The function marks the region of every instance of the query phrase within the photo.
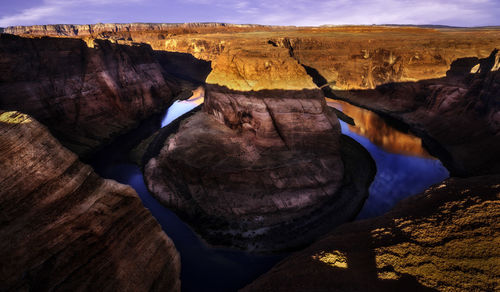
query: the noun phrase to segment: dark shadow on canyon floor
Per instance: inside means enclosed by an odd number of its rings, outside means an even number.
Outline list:
[[[192,82],[196,85],[204,84],[207,77],[211,71],[211,62],[199,59],[188,53],[171,52],[165,51],[155,50],[153,54],[165,71],[170,74],[178,78]]]

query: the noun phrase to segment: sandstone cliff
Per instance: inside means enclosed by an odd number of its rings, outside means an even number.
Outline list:
[[[328,236],[302,251],[296,253],[279,263],[270,271],[242,290],[245,291],[436,291],[495,291],[500,285],[500,220],[500,175],[491,175],[464,179],[452,178],[430,188],[422,194],[411,197],[398,204],[392,211],[380,217],[346,224],[338,228]]]
[[[166,205],[173,208],[205,238],[211,243],[231,245],[253,250],[268,250],[288,248],[307,243],[313,238],[334,226],[353,218],[359,210],[367,194],[367,188],[374,175],[373,163],[368,153],[354,141],[347,141],[342,144],[339,123],[334,113],[329,110],[319,90],[286,91],[282,90],[236,91],[208,84],[202,112],[197,113],[182,122],[177,132],[167,138],[159,155],[149,161],[145,168],[145,178],[151,192]]]
[[[398,119],[409,125],[412,130],[424,138],[424,142],[434,155],[438,156],[455,175],[467,176],[484,173],[500,173],[500,104],[500,72],[498,72],[500,55],[495,49],[488,58],[467,58],[456,60],[452,65],[445,78],[426,80],[418,82],[396,83],[380,86],[373,90],[332,91],[334,95],[367,108],[374,110]]]
[[[230,30],[238,31],[245,30],[266,29],[266,26],[259,25],[243,24],[213,23],[96,23],[98,24],[80,25],[65,24],[45,25],[21,26],[11,26],[3,28],[5,33],[21,35],[48,36],[85,36],[94,34],[111,33],[134,32],[165,31],[169,31],[172,33],[192,33],[209,32],[215,29]]]
[[[180,258],[172,242],[161,229],[159,225],[143,206],[134,189],[110,180],[105,180],[96,175],[90,167],[80,162],[77,156],[61,146],[45,127],[32,118],[22,113],[0,111],[0,207],[1,211],[0,224],[0,290],[5,291],[33,290],[42,291],[110,290],[115,291],[180,291]]]
[[[2,34],[0,38],[0,108],[6,110],[18,110],[28,113],[47,126],[63,145],[80,155],[86,155],[115,136],[128,130],[144,118],[161,111],[171,102],[174,93],[178,90],[176,85],[165,78],[163,70],[154,57],[151,49],[148,45],[132,46],[122,46],[99,40],[90,41],[91,48],[82,40],[58,38],[25,38]]]

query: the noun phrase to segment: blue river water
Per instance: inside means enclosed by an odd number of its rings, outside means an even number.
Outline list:
[[[369,196],[356,219],[363,219],[378,216],[383,214],[390,210],[396,203],[408,196],[422,192],[430,186],[440,182],[449,176],[449,173],[438,159],[392,153],[372,143],[369,139],[351,131],[346,123],[341,121],[342,133],[354,139],[368,150],[377,165],[377,173],[369,189]]]
[[[268,270],[286,255],[258,255],[230,249],[209,247],[181,220],[171,211],[159,203],[148,191],[145,185],[141,169],[130,162],[127,155],[128,151],[117,151],[121,145],[118,141],[115,145],[111,145],[102,151],[91,164],[102,177],[109,178],[131,186],[137,191],[145,207],[149,209],[167,234],[174,242],[181,255],[181,281],[182,291],[234,291],[243,287]],[[347,124],[341,121],[343,133],[353,138],[365,147],[370,153],[376,162],[378,171],[369,191],[370,195],[366,202],[357,219],[368,218],[382,214],[390,209],[397,202],[403,198],[422,191],[429,186],[439,182],[448,176],[448,172],[437,159],[392,153],[372,143],[369,139],[351,131]],[[161,122],[162,127],[203,102],[203,97],[197,96],[188,100],[175,102],[168,110]]]

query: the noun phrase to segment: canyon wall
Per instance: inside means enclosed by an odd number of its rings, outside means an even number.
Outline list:
[[[108,290],[113,291],[180,291],[180,258],[173,243],[165,234],[148,210],[144,208],[137,194],[131,187],[100,178],[91,167],[80,162],[77,156],[62,146],[45,127],[28,115],[12,111],[0,111],[0,211],[0,260],[2,264],[0,271],[0,290],[5,291],[35,290],[44,291]]]
[[[399,203],[393,210],[382,216],[376,218],[345,224],[309,247],[292,255],[276,265],[273,269],[241,291],[456,291],[492,291],[498,289],[500,282],[500,239],[498,235],[500,210],[500,175],[490,175],[464,179],[452,178],[433,186],[421,194],[410,197]]]
[[[409,125],[412,130],[423,137],[431,153],[439,157],[454,175],[467,176],[500,172],[500,135],[500,100],[499,96],[500,88],[500,55],[497,50],[493,50],[487,58],[465,58],[456,60],[452,65],[446,77],[416,82],[395,83],[379,86],[373,90],[331,91],[334,95],[359,105],[393,117]]]
[[[46,25],[20,26],[11,26],[3,28],[4,33],[21,35],[44,36],[67,36],[71,37],[80,36],[86,36],[95,34],[110,33],[144,32],[167,31],[171,33],[197,33],[210,32],[214,30],[221,29],[225,31],[240,31],[260,29],[268,30],[270,27],[260,25],[244,24],[212,23],[206,23],[103,23],[79,25],[66,24]]]
[[[114,44],[101,40],[90,40],[88,44],[82,40],[61,38],[23,38],[2,33],[0,37],[0,108],[6,110],[18,110],[28,113],[47,126],[63,145],[80,155],[86,156],[104,143],[135,126],[141,120],[155,113],[161,112],[172,100],[179,88],[172,77],[170,80],[154,56],[150,47],[146,45],[127,46]]]

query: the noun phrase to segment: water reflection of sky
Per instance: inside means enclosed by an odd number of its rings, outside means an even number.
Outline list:
[[[447,169],[436,159],[400,154],[394,154],[386,151],[374,144],[367,138],[352,132],[346,123],[341,121],[342,133],[351,137],[366,148],[370,153],[375,161],[377,166],[377,173],[374,180],[369,189],[369,196],[357,218],[360,219],[372,217],[380,215],[388,211],[400,200],[411,195],[419,193],[425,190],[431,185],[441,181],[449,176]]]
[[[193,91],[193,95],[187,100],[179,100],[174,102],[169,108],[161,123],[161,128],[167,125],[185,113],[193,109],[204,101],[204,91],[203,87],[199,87]]]

